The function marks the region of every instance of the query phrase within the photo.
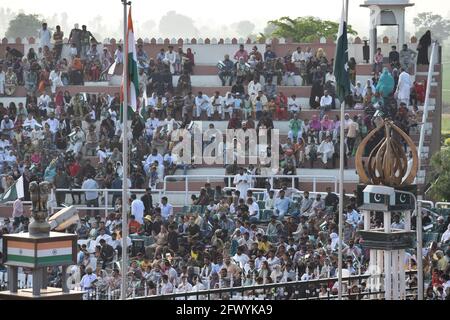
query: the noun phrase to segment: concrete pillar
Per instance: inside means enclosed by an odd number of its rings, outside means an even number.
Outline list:
[[[32,276],[33,274],[32,286],[33,286],[32,290],[33,294],[33,296],[38,297],[41,295],[42,277],[42,268],[37,268],[39,269],[33,269]]]
[[[43,269],[42,267],[42,283],[41,288],[43,289],[47,289],[48,280],[48,276],[47,269],[45,266]]]
[[[17,293],[18,291],[18,267],[14,266],[8,266],[8,288],[11,293]]]
[[[364,231],[369,231],[370,229],[370,211],[363,211],[362,214],[363,212],[364,222]]]
[[[373,59],[376,53],[377,47],[377,26],[370,26],[369,34],[370,52],[370,58],[369,63],[371,64],[373,63]]]
[[[379,282],[378,279],[378,275],[376,274],[378,270],[377,265],[377,250],[370,249],[370,264],[369,269],[372,275],[370,279],[370,288],[371,290],[375,290],[379,289],[377,287]]]
[[[392,252],[391,250],[392,258],[392,275],[393,279],[392,280],[392,288],[393,286],[392,295],[392,300],[399,300],[399,273],[400,275],[399,268],[399,251],[397,250],[393,250]]]
[[[401,49],[404,44],[406,44],[405,31],[405,13],[403,9],[403,12],[399,12],[397,17],[398,23],[398,36],[399,46],[398,50],[402,50]]]
[[[384,282],[385,300],[391,300],[392,298],[392,280],[392,256],[391,251],[384,251]]]
[[[62,266],[62,278],[61,276],[62,289],[63,293],[70,293],[69,286],[68,288],[67,281],[67,266]]]
[[[405,231],[411,231],[411,212],[409,211],[405,211],[404,213],[404,217]]]
[[[384,212],[384,222],[383,220],[384,226],[384,232],[386,233],[390,233],[391,231],[391,213],[389,212]]]
[[[399,260],[400,270],[399,274],[400,290],[400,298],[398,299],[405,300],[406,298],[406,284],[405,269],[404,265],[405,257],[405,250],[399,250]]]
[[[381,290],[381,283],[382,275],[384,271],[384,254],[383,250],[377,250],[376,256],[377,260],[377,269],[378,274],[377,279],[377,284],[376,288],[377,290]],[[377,296],[378,300],[379,299],[383,297],[380,295]]]

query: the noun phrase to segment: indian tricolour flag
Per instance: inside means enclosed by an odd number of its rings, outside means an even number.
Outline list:
[[[24,196],[24,191],[23,176],[21,176],[6,192],[0,195],[0,203],[4,203],[12,201],[14,201],[19,198],[23,198]]]
[[[73,261],[73,250],[72,241],[61,241],[37,243],[7,240],[7,263],[13,265],[18,265],[28,267],[34,266],[64,265],[71,264]]]
[[[125,41],[125,48],[126,50],[124,54],[127,56],[128,68],[128,72],[122,84],[122,103],[123,101],[123,90],[125,83],[128,85],[128,120],[132,120],[132,116],[137,110],[137,101],[139,94],[138,70],[137,65],[137,57],[133,25],[132,19],[131,8],[130,8],[128,16],[128,27],[127,38]],[[121,113],[121,119],[123,118]]]

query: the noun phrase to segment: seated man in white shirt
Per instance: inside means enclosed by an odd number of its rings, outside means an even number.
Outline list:
[[[318,154],[320,155],[325,168],[327,167],[327,165],[328,161],[333,159],[332,158],[334,153],[334,145],[332,141],[331,140],[331,136],[327,136],[325,140],[323,140],[317,150]]]
[[[146,130],[146,135],[148,140],[151,141],[153,137],[153,135],[156,129],[160,126],[160,122],[158,118],[156,118],[154,113],[152,112],[147,120],[145,124]]]
[[[145,172],[148,172],[150,168],[154,163],[156,160],[157,162],[162,164],[163,163],[163,159],[162,155],[158,153],[158,150],[154,148],[152,151],[152,152],[147,158],[145,162],[144,168]]]
[[[297,97],[296,96],[295,94],[288,98],[288,111],[290,115],[290,116],[294,116],[295,114],[300,112],[301,110],[299,103],[296,102]]]
[[[322,119],[326,111],[330,110],[332,107],[333,100],[332,95],[331,97],[326,89],[324,92],[324,96],[321,98],[320,103],[320,107],[321,111],[320,120]]]
[[[237,253],[233,256],[233,260],[238,264],[241,269],[245,268],[244,267],[248,262],[250,260],[248,256],[243,251],[243,249],[240,245],[237,249]]]
[[[259,221],[260,219],[260,210],[258,204],[255,202],[254,202],[253,198],[248,198],[247,200],[247,204],[249,208],[249,219],[250,223],[255,223]]]
[[[300,66],[300,62],[306,60],[305,53],[302,51],[301,47],[297,47],[297,50],[294,52],[293,53],[291,58],[291,62],[295,64],[296,68],[299,68]]]
[[[93,272],[92,267],[87,267],[86,269],[86,273],[82,278],[80,282],[80,284],[81,290],[86,291],[95,289],[94,288],[94,284],[97,280],[97,278],[95,274]]]
[[[223,118],[224,120],[224,109],[223,111],[224,103],[224,98],[221,96],[219,91],[216,91],[214,96],[211,97],[211,99],[212,113],[218,113],[222,120]]]
[[[195,104],[196,118],[200,118],[202,111],[206,111],[207,112],[208,120],[211,121],[212,108],[211,106],[209,97],[200,91],[196,97],[195,100]]]
[[[99,235],[97,237],[95,241],[96,242],[96,246],[100,245],[100,240],[103,239],[105,240],[107,244],[111,245],[113,244],[112,237],[109,235],[105,233],[105,229],[103,228],[102,227],[99,231]]]
[[[39,108],[43,113],[44,109],[47,113],[49,106],[50,102],[52,101],[49,95],[45,92],[40,96],[38,97],[37,104]]]

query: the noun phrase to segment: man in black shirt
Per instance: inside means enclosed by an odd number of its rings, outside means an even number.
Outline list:
[[[191,215],[189,222],[189,226],[187,227],[188,239],[190,245],[192,245],[196,243],[200,238],[200,228],[195,222],[195,218],[192,216]]]
[[[101,239],[100,242],[101,248],[100,252],[100,256],[102,261],[102,269],[106,269],[107,265],[111,263],[113,260],[114,254],[114,250],[112,246],[106,243],[107,242],[103,239]]]
[[[400,62],[399,64],[400,58],[400,56],[398,51],[397,50],[396,46],[392,46],[392,50],[389,55],[389,62],[392,68],[393,69],[397,68],[398,70],[400,67]]]
[[[145,206],[144,213],[147,214],[151,214],[153,209],[153,202],[151,192],[151,188],[147,188],[146,191],[146,192],[141,198],[141,200],[144,204],[144,208]]]
[[[70,187],[70,179],[66,172],[65,172],[61,169],[57,169],[57,174],[54,178],[53,183],[56,189],[64,189],[68,188],[69,185]],[[65,202],[66,194],[65,192],[58,191],[57,193],[56,191],[56,195],[57,207],[61,207],[64,202]]]
[[[18,50],[14,48],[6,47],[6,53],[7,51],[6,58],[8,60],[13,60],[13,58],[21,59],[23,57],[23,53],[22,53]]]
[[[176,231],[176,227],[172,224],[170,224],[168,230],[169,228],[168,239],[168,244],[169,248],[175,252],[177,252],[179,248],[178,237],[178,232]]]
[[[206,183],[205,185],[205,189],[207,194],[209,198],[210,199],[214,199],[215,192],[214,188],[213,190],[210,183]]]
[[[161,231],[161,226],[163,223],[160,214],[156,214],[154,218],[152,226],[152,230],[155,236],[156,235]]]
[[[85,161],[85,165],[81,167],[79,174],[80,177],[86,177],[91,176],[93,179],[96,175],[96,171],[95,168],[91,165],[91,161],[89,159]]]
[[[333,207],[333,210],[336,210],[339,203],[339,197],[335,194],[331,192],[331,188],[329,187],[327,187],[326,192],[327,190],[327,195],[324,200],[325,204],[325,207]]]
[[[231,93],[234,95],[236,95],[238,92],[241,96],[245,94],[245,90],[241,80],[239,80],[232,86]]]

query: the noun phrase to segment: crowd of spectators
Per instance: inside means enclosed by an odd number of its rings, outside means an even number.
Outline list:
[[[228,129],[275,129],[274,120],[289,120],[289,135],[281,144],[280,175],[296,175],[298,168],[313,166],[320,159],[325,169],[335,167],[339,158],[340,125],[345,127],[345,161],[354,156],[359,143],[377,124],[377,115],[389,116],[407,134],[419,124],[417,103],[424,100],[420,85],[411,83],[408,66],[400,59],[400,68],[382,68],[378,56],[373,77],[364,86],[355,81],[356,63],[353,58],[349,64],[353,81],[352,92],[346,99],[347,106],[360,111],[358,115],[345,114],[345,119],[328,115],[337,106],[332,66],[324,51],[298,50],[279,59],[268,45],[263,55],[255,47],[249,55],[242,46],[235,54],[233,63],[227,55],[220,66],[219,76],[225,86],[228,80],[232,90],[223,97],[217,92],[212,98],[201,92],[192,94],[190,78],[194,71],[194,54],[189,50],[161,49],[155,59],[150,59],[140,43],[137,52],[140,86],[139,109],[132,117],[129,137],[123,137],[119,95],[74,93],[62,90],[64,86],[103,79],[113,64],[124,63],[120,45],[113,57],[106,48],[102,53],[97,51],[97,41],[84,25],[80,30],[76,24],[69,37],[71,46],[68,58],[63,57],[62,40],[64,35],[59,27],[52,36],[44,23],[40,35],[40,50],[25,54],[9,48],[1,66],[7,71],[0,75],[0,94],[10,94],[18,84],[27,88],[27,103],[0,105],[0,170],[3,190],[7,190],[20,176],[24,178],[25,198],[16,200],[13,207],[13,221],[4,220],[1,233],[26,232],[29,221],[24,212],[22,200],[29,200],[28,186],[31,181],[48,181],[57,189],[71,189],[75,192],[56,192],[49,207],[59,207],[67,203],[80,204],[83,197],[88,207],[97,207],[106,200],[96,189],[121,189],[123,184],[122,140],[129,139],[131,165],[128,186],[133,189],[147,189],[146,194],[141,197],[131,193],[128,248],[132,257],[129,269],[122,273],[115,263],[121,257],[121,192],[112,192],[112,212],[103,219],[92,210],[71,230],[79,235],[78,263],[72,273],[79,276],[79,286],[84,289],[118,290],[121,276],[127,275],[135,286],[148,288],[150,293],[166,293],[286,281],[321,279],[337,276],[337,196],[329,190],[326,195],[303,193],[288,188],[282,179],[269,186],[267,179],[250,177],[260,174],[262,167],[239,168],[235,163],[226,166],[226,172],[235,176],[230,190],[206,185],[192,200],[192,207],[180,214],[176,212],[167,197],[153,204],[152,192],[166,176],[179,168],[185,172],[193,163],[178,164],[172,150],[179,142],[170,142],[168,137],[175,130],[186,127],[205,112],[209,118],[228,120]],[[344,251],[345,267],[351,275],[366,272],[369,256],[357,233],[364,225],[354,197],[347,197],[345,203]],[[449,297],[449,251],[444,249],[449,241],[446,221],[441,227],[441,240],[428,251],[436,297]],[[302,115],[302,106],[296,96],[286,97],[278,87],[287,84],[293,76],[300,76],[302,86],[311,86],[310,107],[322,111],[309,120]],[[336,283],[332,282],[308,292],[322,297],[337,290]],[[380,226],[382,219],[374,214],[370,224]],[[58,270],[50,270],[52,282],[58,283]],[[252,187],[267,188],[266,192],[258,194],[250,191]],[[408,258],[405,267],[415,269],[415,260]],[[180,75],[177,88],[172,88],[173,75]],[[144,239],[143,247],[135,246],[135,238]],[[80,188],[94,191],[76,192]],[[399,224],[400,215],[392,222]]]

